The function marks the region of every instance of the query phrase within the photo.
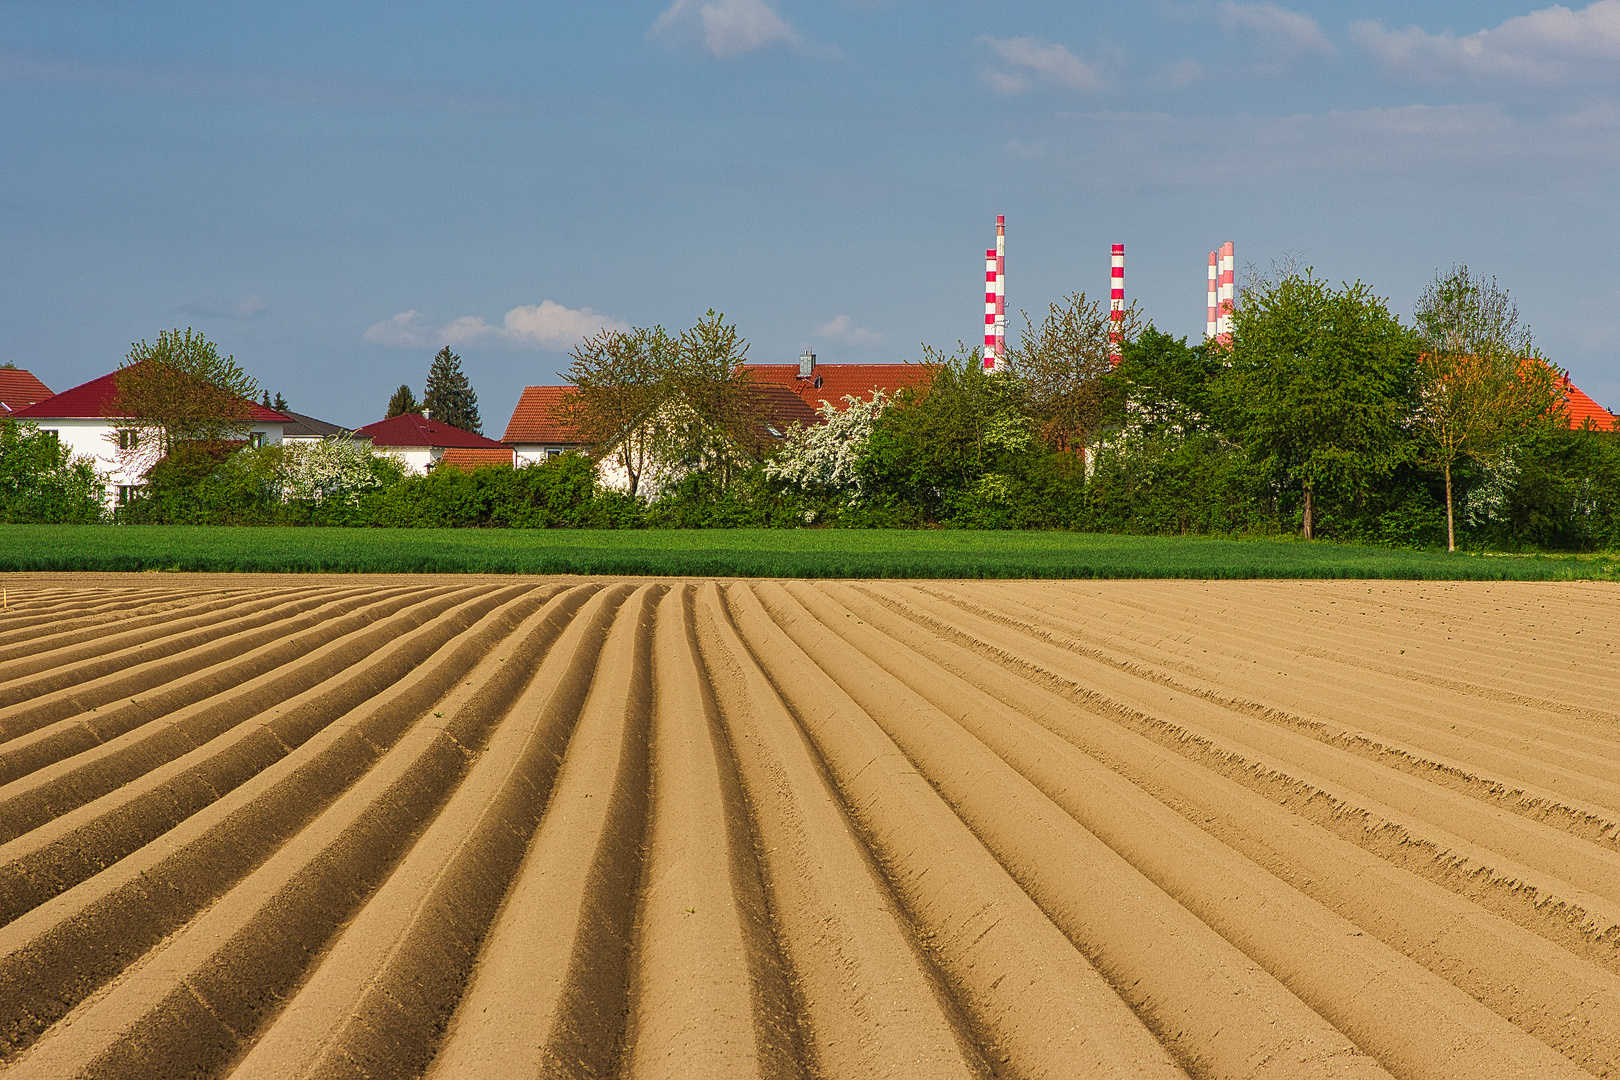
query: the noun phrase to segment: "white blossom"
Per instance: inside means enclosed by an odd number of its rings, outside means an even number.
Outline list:
[[[766,475],[794,483],[804,488],[818,487],[848,490],[857,496],[861,494],[861,482],[856,469],[871,436],[874,423],[889,405],[889,398],[878,389],[870,401],[855,395],[845,395],[846,408],[841,409],[829,402],[824,402],[819,410],[825,422],[808,427],[796,426],[790,431],[782,447],[766,465]]]
[[[368,446],[346,435],[338,435],[311,442],[285,444],[282,490],[284,500],[344,501],[354,505],[363,491],[381,486],[381,482],[372,472],[373,453]]]

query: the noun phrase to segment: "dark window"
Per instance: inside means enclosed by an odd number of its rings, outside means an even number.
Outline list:
[[[138,486],[132,485],[119,485],[117,497],[118,505],[128,505],[137,495],[139,490]]]
[[[255,449],[261,448],[265,445],[266,437],[266,432],[255,431],[250,434],[250,445]]]
[[[135,449],[139,441],[139,435],[137,431],[132,429],[120,429],[118,433],[119,439],[119,448],[126,451]]]

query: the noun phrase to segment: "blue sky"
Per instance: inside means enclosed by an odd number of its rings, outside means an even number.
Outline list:
[[[0,3],[0,356],[62,389],[113,369],[133,341],[188,324],[208,334],[296,409],[352,426],[378,419],[394,386],[421,387],[432,352],[450,342],[478,390],[487,432],[499,436],[523,384],[555,382],[579,334],[604,325],[687,326],[711,306],[737,322],[756,360],[788,362],[808,345],[825,361],[902,361],[980,333],[983,257],[998,213],[1008,216],[1008,306],[1036,313],[1066,291],[1106,295],[1109,243],[1127,244],[1127,293],[1162,330],[1199,337],[1203,330],[1206,251],[1232,239],[1241,269],[1292,256],[1334,281],[1362,279],[1404,315],[1435,270],[1462,261],[1508,286],[1543,350],[1601,402],[1620,407],[1620,266],[1614,254],[1620,136],[1620,0],[1565,7],[1519,3],[1021,2],[989,0],[664,0],[607,4],[56,3]]]

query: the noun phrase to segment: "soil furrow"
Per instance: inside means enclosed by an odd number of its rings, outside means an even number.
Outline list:
[[[287,700],[379,647],[403,628],[437,617],[459,599],[452,594],[413,604],[418,598],[407,594],[371,604],[345,600],[332,608],[321,622],[300,633],[186,678],[186,694],[193,697],[210,687],[224,688],[190,705],[165,710],[179,688],[173,684],[137,703],[126,703],[65,719],[0,746],[0,843],[38,824],[17,800],[19,796],[43,807],[48,816],[62,813],[140,775],[274,703]]]
[[[654,639],[651,836],[637,935],[628,1058],[623,1073],[634,1080],[676,1080],[704,1076],[784,1080],[805,1076],[797,1064],[801,1052],[791,997],[769,923],[746,822],[739,822],[738,788],[727,749],[715,742],[718,717],[698,658],[691,606],[691,586],[669,591],[660,604]]]
[[[564,974],[535,956],[536,939],[570,940],[568,912],[577,910],[592,931],[627,934],[633,869],[627,882],[613,870],[639,863],[638,796],[644,796],[647,655],[653,586],[644,586],[620,606],[611,627],[582,626],[577,648],[542,666],[507,718],[491,735],[481,759],[395,872],[345,931],[321,964],[232,1075],[240,1078],[348,1075],[420,1075],[461,996],[487,934],[491,952],[503,948],[503,928],[525,895],[525,881],[512,886],[537,825],[536,851],[543,847],[559,802],[577,799],[602,816],[594,823],[584,895],[575,909],[544,902],[527,917],[542,920],[543,932],[528,937],[516,958],[523,970],[522,983],[505,985],[502,996],[518,997],[507,1008],[533,1002]],[[616,1008],[609,989],[605,1020],[623,1025],[623,960],[612,964],[613,945],[599,938],[593,976],[620,986]],[[517,1035],[541,1054],[556,1037],[556,1018],[536,1015],[544,1026],[523,1025]],[[599,758],[575,780],[576,747]],[[514,896],[500,927],[489,929],[510,888]],[[608,1036],[594,1048],[611,1061],[616,1054],[616,1041]],[[529,1062],[507,1061],[505,1068],[533,1075]],[[482,1009],[479,1022],[494,1022]]]
[[[462,646],[476,642],[493,645],[552,594],[552,590],[516,588],[471,599],[404,633],[385,626],[390,647],[376,649],[352,667],[342,668],[327,680],[265,712],[169,764],[156,769],[88,805],[65,814],[0,849],[0,925],[87,878],[151,841],[295,750],[333,722],[384,694],[463,633]],[[503,602],[510,609],[480,628],[477,623]]]
[[[8,740],[66,718],[95,710],[127,697],[133,705],[143,703],[136,695],[158,696],[161,700],[146,702],[153,716],[185,706],[255,674],[249,669],[233,675],[231,662],[257,649],[284,647],[288,636],[319,624],[319,613],[307,609],[319,607],[321,600],[319,596],[292,606],[300,609],[254,616],[239,622],[252,625],[220,626],[209,632],[194,631],[182,636],[185,648],[123,668],[113,662],[110,673],[61,688],[38,687],[41,696],[0,709],[0,730]],[[187,679],[214,668],[215,679]],[[469,588],[468,593],[488,592],[491,586]],[[456,591],[445,589],[439,595]]]
[[[1160,801],[1027,718],[829,601],[819,590],[790,586],[790,591],[826,626],[969,732],[1079,823],[1191,912],[1250,957],[1399,1077],[1469,1079],[1485,1074],[1526,1078],[1582,1075],[1578,1067],[1406,957],[1310,899],[1182,818]]]
[[[867,1077],[915,1078],[980,1077],[991,1071],[969,1038],[920,948],[796,724],[737,633],[716,584],[702,585],[696,611],[699,643],[750,813],[770,912],[782,953],[790,969],[806,1047],[806,1072],[829,1080],[855,1080]]]
[[[188,940],[207,941],[210,927],[243,925],[238,944],[249,952],[211,966],[221,979],[269,980],[263,1007],[275,1000],[275,979],[297,979],[331,933],[378,884],[453,787],[542,657],[559,647],[566,656],[580,652],[580,638],[610,615],[623,593],[612,589],[579,621],[572,615],[594,588],[588,587],[555,598],[493,649],[475,637],[451,650],[444,664],[425,665],[391,692],[331,726],[295,753],[174,830],[163,845],[151,845],[0,929],[0,1053],[9,1058],[106,982],[205,909],[204,927]]]

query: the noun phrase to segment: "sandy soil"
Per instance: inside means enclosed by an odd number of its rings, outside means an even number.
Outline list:
[[[440,577],[13,575],[0,586],[0,1061],[6,1077],[785,1077],[1620,1077],[1620,592],[1605,584],[1273,582],[718,582]]]

